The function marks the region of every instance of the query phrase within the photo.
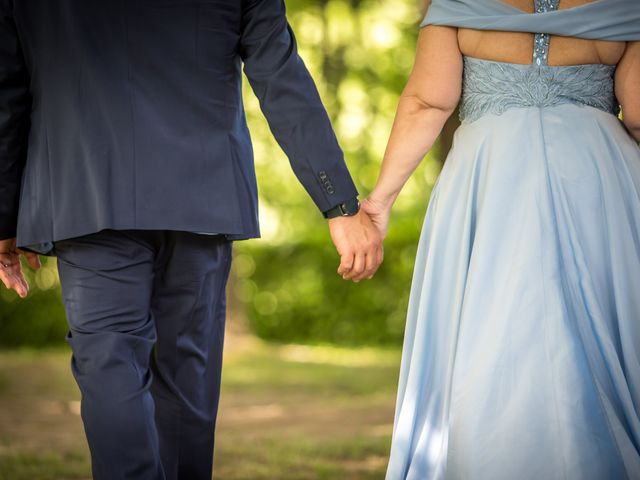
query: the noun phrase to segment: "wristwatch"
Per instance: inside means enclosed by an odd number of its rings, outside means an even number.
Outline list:
[[[360,203],[357,197],[346,201],[322,213],[325,218],[329,219],[341,216],[353,216],[357,214],[360,208]]]

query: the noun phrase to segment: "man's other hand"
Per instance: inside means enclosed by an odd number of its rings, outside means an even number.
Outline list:
[[[20,255],[24,255],[32,269],[38,269],[41,265],[37,254],[16,248],[16,237],[8,239],[0,240],[0,279],[5,286],[9,289],[15,290],[21,298],[25,298],[29,290],[29,286],[23,274],[20,259]]]
[[[365,212],[362,210],[353,216],[336,217],[328,220],[331,237],[341,259],[338,272],[345,280],[350,280],[357,282],[365,278],[371,279],[383,260],[383,251],[382,238],[379,231]]]

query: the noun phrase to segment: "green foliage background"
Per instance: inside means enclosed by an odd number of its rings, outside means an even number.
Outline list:
[[[262,239],[238,242],[234,246],[235,259],[229,290],[230,303],[245,316],[252,331],[264,338],[280,341],[350,344],[401,344],[415,251],[430,192],[441,166],[437,149],[427,157],[407,185],[396,205],[385,247],[385,262],[375,279],[355,284],[344,282],[336,273],[338,257],[331,243],[325,222],[292,173],[287,159],[272,137],[249,86],[245,80],[245,104],[254,147],[261,201]],[[373,187],[392,123],[398,98],[412,66],[420,14],[416,0],[286,0],[288,17],[296,34],[300,54],[314,77],[361,195],[366,195]],[[36,345],[62,343],[66,329],[54,259],[45,259],[43,270],[28,274],[33,288],[28,299],[22,301],[2,287],[0,294],[0,346]]]

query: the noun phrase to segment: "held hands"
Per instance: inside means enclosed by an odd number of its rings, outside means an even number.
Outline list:
[[[392,201],[385,202],[377,200],[374,196],[370,196],[361,202],[361,209],[370,217],[371,221],[377,229],[382,239],[386,238],[387,234]]]
[[[29,288],[29,286],[23,274],[20,261],[20,255],[24,255],[29,265],[34,269],[38,269],[41,265],[37,254],[16,248],[16,238],[9,238],[11,239],[0,240],[0,279],[7,289],[12,289],[16,291],[21,298],[26,298]]]
[[[362,211],[353,216],[338,217],[328,220],[332,240],[341,258],[338,273],[346,280],[352,280],[356,283],[365,278],[371,279],[383,260],[383,253],[382,238],[378,230],[367,214]]]

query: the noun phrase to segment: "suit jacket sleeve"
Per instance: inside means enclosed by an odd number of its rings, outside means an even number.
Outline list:
[[[25,161],[30,121],[31,99],[29,91],[29,78],[12,13],[13,0],[0,0],[0,239],[16,237],[16,228],[21,179]]]
[[[284,0],[244,0],[242,30],[240,49],[244,65],[244,71],[267,119],[272,133],[289,158],[294,172],[320,210],[325,211],[358,194],[345,163],[343,155],[313,80],[298,54],[295,36],[286,18]]]

